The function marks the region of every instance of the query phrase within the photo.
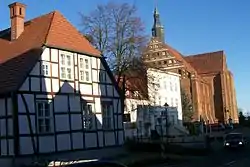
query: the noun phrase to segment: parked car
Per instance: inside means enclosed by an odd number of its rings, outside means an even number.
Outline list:
[[[96,160],[98,161],[89,161],[77,162],[70,164],[62,164],[58,166],[60,167],[127,167],[124,165],[116,162],[108,161],[102,161]]]
[[[241,148],[245,147],[246,143],[246,141],[244,135],[241,133],[230,133],[226,135],[224,139],[224,148]]]

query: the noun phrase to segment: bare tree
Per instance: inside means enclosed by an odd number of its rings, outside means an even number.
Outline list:
[[[140,71],[145,70],[144,65],[141,61],[140,57],[142,52],[142,48],[146,45],[147,38],[144,32],[144,28],[143,24],[141,20],[136,14],[137,9],[134,5],[130,5],[127,3],[118,4],[120,3],[109,2],[109,3],[102,5],[98,5],[97,8],[88,15],[80,13],[81,19],[82,31],[87,37],[90,41],[107,59],[107,61],[111,69],[117,78],[118,85],[120,83],[123,75],[136,71]],[[127,75],[130,77],[132,75]]]

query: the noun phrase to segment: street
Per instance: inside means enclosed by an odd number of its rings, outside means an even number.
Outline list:
[[[187,162],[187,164],[183,164],[175,167],[177,167],[218,167],[222,167],[226,166],[235,167],[245,167],[250,165],[250,161],[249,156],[250,149],[248,148],[244,150],[227,151],[221,150],[217,152],[212,155],[205,157],[193,162]]]

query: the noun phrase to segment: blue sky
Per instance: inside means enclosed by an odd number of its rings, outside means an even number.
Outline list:
[[[237,97],[239,107],[250,111],[250,88],[247,86],[250,82],[250,75],[247,71],[250,66],[249,62],[250,60],[250,20],[249,22],[250,12],[249,8],[250,4],[250,0],[241,0],[240,2],[235,0],[162,0],[157,0],[158,8],[161,15],[161,21],[165,28],[166,40],[168,44],[180,51],[184,55],[215,51],[220,50],[224,50],[226,54],[228,66],[234,75]],[[30,19],[53,10],[58,10],[74,25],[79,28],[80,21],[79,12],[87,14],[95,8],[97,4],[109,2],[107,0],[22,0],[18,1],[27,4],[26,19]],[[138,14],[144,22],[149,35],[152,24],[152,16],[154,5],[154,0],[114,0],[118,2],[122,2],[135,3],[138,9]],[[5,0],[1,2],[0,9],[1,22],[0,26],[0,30],[9,26],[9,9],[7,5],[15,1],[9,0]]]

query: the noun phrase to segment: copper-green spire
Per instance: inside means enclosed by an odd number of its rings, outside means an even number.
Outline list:
[[[162,42],[165,42],[164,35],[164,28],[161,24],[160,19],[160,15],[156,5],[155,6],[153,18],[154,18],[154,23],[152,29],[152,36],[155,37],[159,38]]]

